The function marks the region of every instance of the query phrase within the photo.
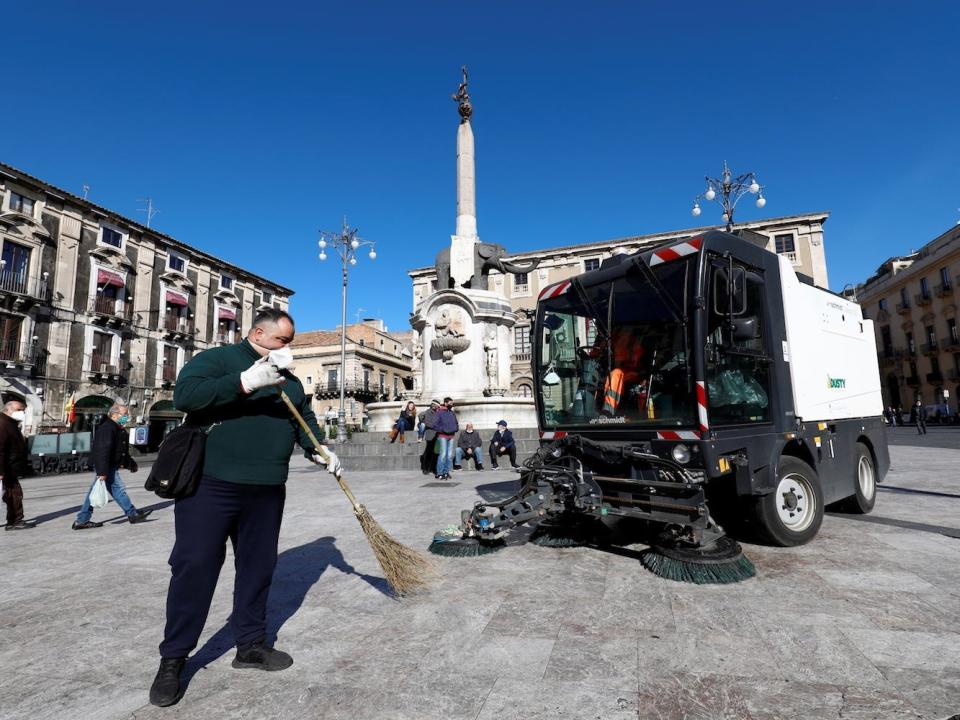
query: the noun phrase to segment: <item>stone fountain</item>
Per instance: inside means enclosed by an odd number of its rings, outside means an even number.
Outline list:
[[[487,279],[491,270],[507,273],[525,273],[537,268],[539,260],[523,265],[504,260],[507,251],[500,245],[479,242],[476,216],[474,139],[470,121],[472,106],[467,90],[467,73],[464,67],[462,83],[453,98],[457,101],[460,120],[457,136],[457,207],[456,232],[451,238],[451,244],[436,256],[437,290],[420,303],[410,320],[415,333],[413,398],[421,411],[434,398],[453,397],[461,426],[470,421],[487,436],[499,419],[506,419],[512,429],[537,427],[532,398],[510,397],[512,331],[517,319],[506,296],[489,289]],[[370,430],[385,431],[391,428],[405,402],[386,402],[367,405]]]

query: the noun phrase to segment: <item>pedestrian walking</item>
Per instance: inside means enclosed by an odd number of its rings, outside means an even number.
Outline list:
[[[196,646],[204,626],[225,555],[227,539],[232,542],[236,574],[230,624],[237,650],[232,667],[279,671],[293,664],[291,656],[266,644],[267,600],[277,559],[277,550],[291,453],[298,442],[307,452],[308,459],[322,466],[325,462],[298,424],[293,421],[277,389],[280,384],[314,433],[319,434],[318,423],[299,379],[283,367],[292,358],[286,346],[294,339],[294,321],[288,313],[273,308],[259,311],[245,340],[239,344],[213,348],[197,354],[180,372],[174,394],[174,406],[187,414],[189,422],[212,427],[207,437],[202,477],[195,494],[175,500],[175,543],[169,560],[171,575],[167,596],[165,633],[159,648],[161,661],[150,691],[150,703],[163,707],[176,703],[182,695],[181,676],[188,655]],[[341,464],[334,453],[327,449],[329,472],[339,476]]]
[[[916,424],[918,434],[927,434],[926,411],[919,398],[915,404],[914,408]]]
[[[504,419],[497,422],[497,429],[492,438],[489,448],[491,465],[493,469],[498,469],[498,460],[502,455],[506,454],[509,458],[512,468],[518,468],[519,466],[516,461],[516,445],[511,431],[507,429],[507,423]]]
[[[449,479],[453,464],[454,454],[453,440],[459,428],[457,419],[453,411],[454,403],[452,398],[447,397],[438,409],[434,425],[437,434],[436,443],[438,447],[438,453],[436,475],[437,479]]]
[[[441,404],[439,400],[433,399],[428,410],[424,414],[423,420],[424,430],[423,438],[425,442],[423,453],[421,455],[421,470],[424,475],[436,474],[436,461],[437,457],[434,446],[435,445],[436,433],[434,426],[436,416]]]
[[[134,459],[130,457],[128,435],[124,427],[130,420],[128,406],[116,402],[108,411],[108,416],[97,428],[93,435],[91,447],[91,457],[94,467],[95,477],[86,494],[80,511],[71,527],[75,530],[84,530],[102,527],[103,523],[92,521],[93,509],[91,502],[91,494],[98,482],[103,481],[108,492],[122,509],[131,525],[145,520],[152,510],[139,510],[134,506],[127,493],[125,485],[120,474],[122,468],[136,473],[138,466]]]
[[[462,463],[471,459],[474,461],[477,470],[483,471],[483,460],[482,441],[479,433],[475,431],[472,423],[466,423],[465,430],[459,433],[455,454],[454,470],[458,470],[462,469]]]
[[[0,480],[2,484],[2,499],[6,506],[6,520],[5,531],[32,529],[36,523],[24,520],[23,493],[19,478],[27,473],[27,445],[19,426],[25,419],[25,404],[15,399],[4,403],[0,419]]]
[[[398,437],[401,444],[405,443],[405,431],[414,429],[417,422],[417,413],[415,403],[410,400],[401,412],[390,433],[390,444],[394,443]]]

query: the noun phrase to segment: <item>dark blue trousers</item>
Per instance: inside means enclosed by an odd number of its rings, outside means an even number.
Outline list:
[[[204,626],[225,557],[227,539],[232,542],[236,570],[233,608],[230,624],[237,647],[243,649],[266,636],[266,612],[268,596],[277,559],[278,540],[285,499],[285,485],[248,485],[226,482],[204,475],[194,496],[177,500],[175,504],[175,544],[169,560],[172,571],[167,600],[164,640],[159,647],[162,658],[186,657],[196,646]]]

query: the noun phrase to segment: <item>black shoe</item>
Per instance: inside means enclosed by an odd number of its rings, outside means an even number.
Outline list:
[[[495,470],[499,469],[499,468],[498,464],[492,464],[491,467]]]
[[[476,467],[476,470],[479,471],[483,471],[484,469],[483,465],[482,464],[478,464]]]
[[[6,531],[19,530],[30,529],[35,527],[36,523],[32,521],[21,521],[16,523],[6,525],[5,528]]]
[[[514,469],[518,469],[522,466],[515,464],[511,466]]]
[[[462,470],[462,466],[458,465],[454,465],[453,468],[455,470]]]
[[[181,687],[181,675],[186,662],[186,658],[162,658],[157,674],[150,689],[149,696],[150,703],[156,706],[163,707],[173,705],[181,699],[184,688]]]
[[[134,515],[128,517],[129,522],[132,524],[138,523],[143,521],[152,513],[152,509],[148,509],[144,510],[136,510]]]
[[[80,530],[98,528],[102,527],[103,523],[99,522],[88,521],[81,523],[75,521],[72,525],[72,529],[76,530]]]
[[[293,658],[288,654],[265,645],[264,641],[260,641],[243,651],[238,650],[232,664],[233,668],[251,668],[269,671],[277,671],[286,669],[293,664]]]

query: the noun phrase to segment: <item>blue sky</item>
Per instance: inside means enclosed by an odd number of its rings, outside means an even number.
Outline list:
[[[412,295],[406,269],[429,264],[454,230],[456,106],[452,100],[462,63],[470,67],[476,141],[480,237],[517,251],[689,227],[692,199],[726,159],[735,172],[753,170],[768,187],[766,209],[742,205],[738,219],[830,210],[825,239],[832,288],[866,278],[886,257],[915,249],[960,221],[960,57],[956,44],[960,5],[955,2],[654,3],[438,2],[423,3],[73,2],[18,3],[4,8],[3,111],[0,120],[0,159],[78,194],[86,182],[92,201],[139,220],[137,199],[150,195],[160,210],[153,227],[297,290],[292,305],[300,329],[332,327],[339,321],[339,268],[317,260],[317,229],[337,229],[343,215],[377,246],[378,260],[362,259],[351,274],[348,316],[381,316],[392,329],[407,329]],[[699,220],[720,222],[711,204]]]

